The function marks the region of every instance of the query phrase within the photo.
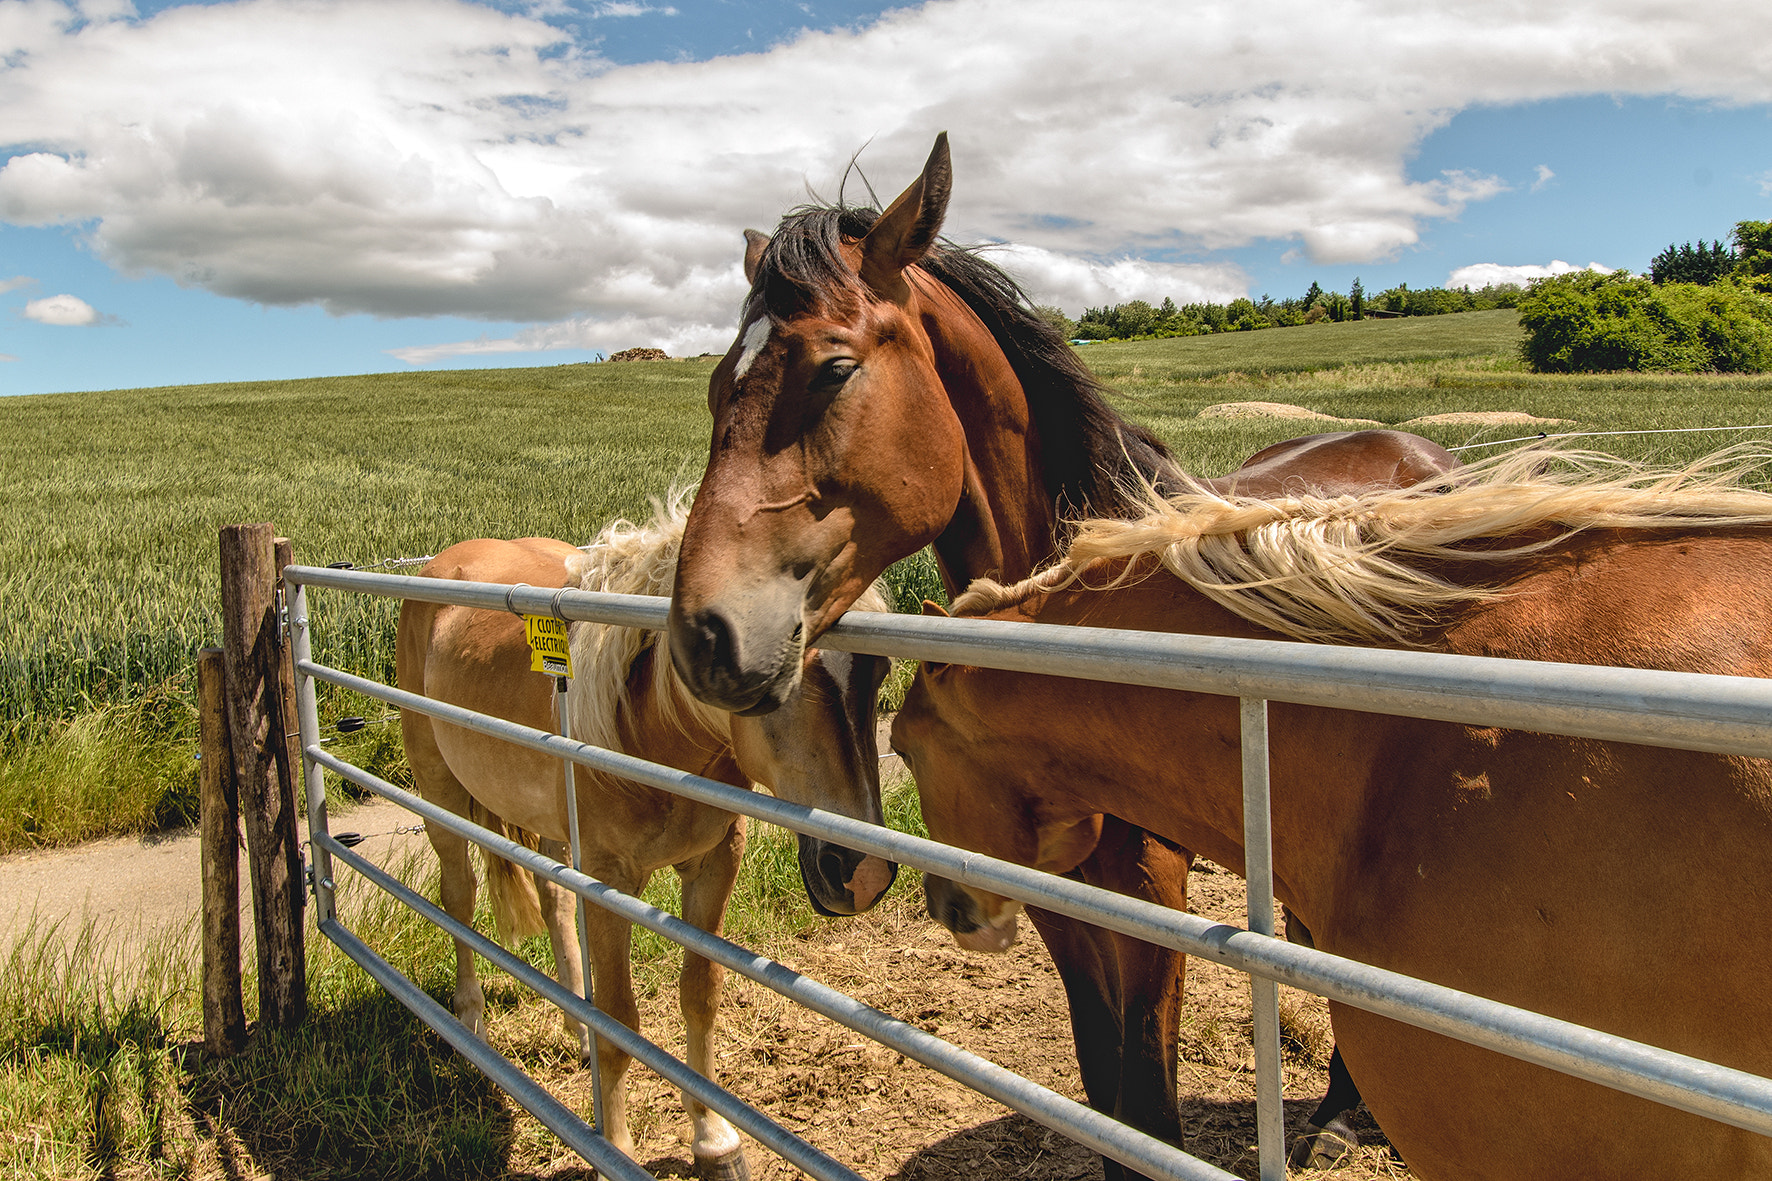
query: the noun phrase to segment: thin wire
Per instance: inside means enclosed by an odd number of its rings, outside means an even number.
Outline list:
[[[1757,425],[1693,428],[1665,428],[1638,430],[1569,432],[1549,434],[1543,432],[1533,435],[1489,442],[1474,443],[1447,448],[1450,453],[1480,447],[1501,446],[1520,442],[1580,437],[1598,437],[1628,435],[1643,435],[1661,433],[1693,433],[1727,431],[1772,430],[1772,424],[1755,424]]]
[[[429,555],[420,557],[408,558],[390,558],[369,564],[356,564],[351,567],[357,570],[373,570],[387,568],[397,568],[424,564],[432,560],[435,555]]]

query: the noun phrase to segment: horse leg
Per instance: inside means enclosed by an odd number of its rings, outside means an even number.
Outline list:
[[[1333,1052],[1329,1066],[1329,1090],[1324,1100],[1310,1118],[1305,1133],[1294,1145],[1288,1163],[1295,1168],[1329,1169],[1341,1161],[1359,1141],[1345,1117],[1361,1102],[1360,1093],[1345,1065],[1339,1047]]]
[[[744,818],[736,816],[724,840],[708,851],[676,867],[682,878],[683,916],[686,921],[710,933],[720,933],[745,846]],[[686,950],[680,981],[680,1001],[686,1032],[688,1066],[710,1080],[718,1081],[711,1040],[723,991],[724,967]],[[748,1181],[749,1171],[737,1130],[723,1117],[686,1094],[683,1101],[693,1124],[692,1154],[698,1176],[707,1181]]]
[[[577,896],[557,886],[538,873],[534,878],[539,904],[552,947],[556,968],[555,977],[562,986],[580,996],[584,995],[583,967],[576,923]],[[581,1065],[589,1065],[592,1058],[590,1029],[567,1013],[563,1018],[566,1033],[579,1042]],[[542,854],[564,864],[569,864],[570,851],[566,843],[544,838],[537,843]]]
[[[1340,1049],[1335,1047],[1329,1065],[1329,1089],[1324,1099],[1308,1121],[1304,1134],[1293,1145],[1288,1162],[1294,1168],[1328,1169],[1339,1163],[1359,1141],[1344,1116],[1361,1103],[1361,1096],[1346,1067]],[[1314,939],[1308,928],[1289,908],[1284,908],[1285,936],[1288,941],[1302,946],[1314,948]]]
[[[438,825],[426,824],[425,832],[440,864],[440,903],[447,914],[465,925],[472,926],[476,899],[476,882],[468,840]],[[485,997],[475,971],[473,951],[463,942],[455,939],[456,980],[451,1006],[457,1018],[478,1037],[485,1037]],[[470,795],[442,763],[440,754],[433,766],[421,767],[421,758],[412,759],[419,794],[428,801],[466,818],[472,805]]]
[[[592,967],[594,1005],[638,1033],[639,1017],[631,976],[631,932],[629,923],[598,905],[586,906],[586,940]],[[627,1115],[625,1075],[632,1058],[605,1037],[595,1039],[598,1075],[606,1127],[598,1129],[613,1146],[631,1158],[635,1152]],[[607,865],[586,860],[585,873],[624,893],[638,896],[644,888],[650,873],[636,873],[612,859]]]
[[[1121,1031],[1113,1113],[1121,1121],[1171,1143],[1181,1144],[1182,1130],[1177,1095],[1179,1016],[1185,984],[1186,957],[1182,953],[1117,933],[1098,932],[1111,957],[1116,1017]],[[1193,854],[1114,817],[1106,817],[1096,851],[1079,868],[1079,875],[1089,884],[1185,912],[1187,883]],[[1110,1178],[1116,1166],[1103,1161]]]

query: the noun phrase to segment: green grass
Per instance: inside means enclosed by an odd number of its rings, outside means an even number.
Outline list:
[[[1529,373],[1517,356],[1518,329],[1514,311],[1499,310],[1445,316],[1349,322],[1170,340],[1089,345],[1081,353],[1098,375],[1116,389],[1115,405],[1167,441],[1185,468],[1205,476],[1221,475],[1259,448],[1299,435],[1345,427],[1306,420],[1200,418],[1200,411],[1216,404],[1248,401],[1279,402],[1344,419],[1400,425],[1423,416],[1453,412],[1517,411],[1570,422],[1546,431],[1604,432],[1772,423],[1772,375],[1737,376],[1656,374],[1546,375]],[[1772,436],[1705,432],[1663,435],[1616,435],[1570,439],[1567,444],[1655,462],[1676,463],[1698,458],[1744,438]],[[1410,425],[1405,428],[1453,448],[1531,435],[1531,428],[1467,425]]]
[[[543,534],[583,541],[614,516],[646,513],[650,496],[698,477],[707,451],[706,383],[712,360],[370,376],[0,399],[0,473],[11,510],[0,518],[0,852],[183,820],[196,791],[189,664],[195,648],[219,641],[216,534],[221,524],[268,519],[293,538],[298,561],[316,564],[426,555],[465,537]],[[1337,425],[1299,420],[1200,418],[1205,407],[1236,401],[1281,401],[1340,418],[1393,424],[1448,411],[1515,411],[1572,421],[1567,430],[1612,431],[1772,422],[1772,378],[1641,374],[1562,376],[1528,374],[1517,358],[1515,313],[1498,311],[1087,346],[1081,355],[1116,391],[1115,404],[1167,440],[1188,470],[1217,476],[1266,444]],[[316,591],[316,644],[321,660],[383,679],[391,677],[395,604]],[[1599,437],[1572,442],[1630,456],[1677,462],[1713,451],[1741,436],[1710,433]],[[942,594],[926,553],[894,570],[901,610]],[[341,747],[398,780],[400,756],[385,727],[355,735]],[[1529,434],[1516,427],[1410,426],[1451,447]],[[322,699],[326,715],[384,716],[381,706],[336,693]]]

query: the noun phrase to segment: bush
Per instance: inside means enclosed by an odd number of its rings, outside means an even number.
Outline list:
[[[1738,283],[1656,285],[1626,272],[1605,275],[1583,271],[1534,281],[1528,295],[1519,304],[1521,326],[1527,334],[1520,347],[1523,358],[1538,372],[1589,372],[1630,370],[1760,372],[1772,366],[1772,301]]]

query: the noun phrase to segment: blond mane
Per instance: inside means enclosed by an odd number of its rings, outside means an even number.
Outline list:
[[[1293,638],[1324,642],[1418,643],[1447,606],[1493,600],[1500,592],[1443,579],[1425,566],[1448,559],[1506,562],[1556,545],[1584,529],[1712,528],[1772,524],[1772,494],[1744,487],[1741,480],[1772,456],[1736,447],[1679,469],[1655,469],[1593,452],[1527,447],[1403,488],[1332,497],[1302,495],[1262,499],[1194,491],[1168,497],[1146,493],[1146,514],[1136,519],[1083,521],[1059,564],[1011,587],[980,579],[953,603],[954,614],[976,614],[1011,606],[1037,594],[1076,585],[1105,589],[1164,570],[1248,621]]]
[[[568,586],[590,591],[667,597],[672,591],[679,550],[694,488],[670,490],[662,502],[655,499],[652,520],[642,525],[621,518],[606,526],[580,554],[567,560]],[[636,660],[659,643],[660,633],[650,629],[577,622],[570,626],[570,644],[575,675],[568,691],[575,740],[621,751],[620,728],[621,711],[633,707],[628,678]],[[724,741],[730,740],[730,714],[693,697],[667,657],[656,660],[649,704],[665,721],[686,733],[709,732]],[[888,605],[876,585],[863,594],[851,609],[886,612]]]

